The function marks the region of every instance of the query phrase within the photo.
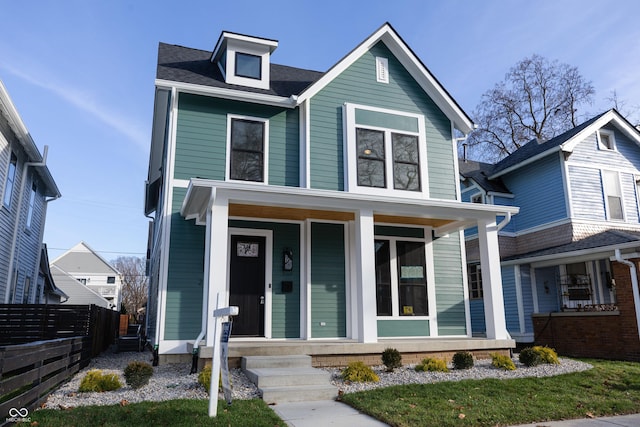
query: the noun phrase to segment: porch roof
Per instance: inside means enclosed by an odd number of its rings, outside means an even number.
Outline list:
[[[407,223],[419,224],[432,226],[437,234],[445,234],[476,225],[479,220],[495,220],[497,215],[504,216],[518,214],[518,207],[465,203],[453,200],[429,199],[413,199],[397,197],[364,195],[345,192],[292,187],[270,186],[248,183],[233,183],[221,181],[192,178],[189,184],[186,196],[180,211],[181,215],[187,219],[195,219],[197,224],[205,225],[208,207],[222,199],[228,201],[229,205],[242,206],[256,206],[284,208],[293,214],[302,215],[308,211],[308,218],[318,218],[319,212],[338,212],[349,214],[362,210],[371,210],[378,222],[393,222],[397,218],[404,218]]]

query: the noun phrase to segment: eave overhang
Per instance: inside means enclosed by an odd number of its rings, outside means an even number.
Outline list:
[[[434,228],[435,235],[443,235],[459,230],[477,225],[478,221],[495,221],[497,216],[513,215],[519,212],[518,207],[465,203],[457,201],[434,199],[410,199],[398,197],[386,197],[363,195],[345,192],[239,183],[200,179],[190,179],[186,195],[180,211],[181,215],[187,219],[193,219],[200,225],[206,224],[206,217],[210,206],[218,198],[222,198],[230,204],[237,204],[263,206],[274,206],[293,209],[304,209],[344,212],[370,211],[382,217],[396,217],[417,218],[427,220],[439,220]]]

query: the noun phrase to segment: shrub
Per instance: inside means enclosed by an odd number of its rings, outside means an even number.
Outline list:
[[[400,368],[402,365],[401,360],[402,362],[402,357],[399,351],[393,348],[388,348],[383,351],[382,356],[382,361],[386,368],[387,372],[392,372],[396,368]]]
[[[416,371],[435,372],[449,372],[447,365],[445,360],[441,359],[429,358],[424,358],[420,364],[416,365],[415,369]]]
[[[492,365],[497,368],[507,370],[515,370],[516,367],[512,360],[509,356],[493,353],[495,354],[491,354],[492,360]]]
[[[117,390],[123,386],[116,374],[105,374],[100,370],[95,369],[89,371],[82,380],[78,392],[100,392]]]
[[[465,351],[461,351],[454,354],[452,361],[454,369],[471,369],[474,365],[473,357],[471,353]]]
[[[545,363],[548,364],[559,364],[557,353],[552,349],[548,347],[538,346],[528,347],[522,350],[519,357],[520,362],[529,367],[537,366],[537,365]]]
[[[137,389],[147,384],[148,384],[149,380],[153,373],[153,369],[151,365],[145,362],[133,361],[128,364],[124,370],[124,376],[128,385],[132,387],[133,389]]]
[[[201,371],[198,375],[198,383],[200,383],[206,390],[208,394],[210,390],[210,385],[211,379],[212,369],[211,365],[206,365]]]
[[[348,365],[342,372],[341,376],[345,381],[358,382],[378,382],[379,378],[377,374],[368,366],[361,361],[356,361],[348,364]]]

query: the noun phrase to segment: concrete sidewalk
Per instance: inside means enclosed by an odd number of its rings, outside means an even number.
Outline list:
[[[289,427],[311,427],[324,426],[347,427],[384,427],[386,424],[360,412],[353,408],[341,402],[330,400],[314,401],[283,403],[271,406],[275,413],[284,420]],[[590,418],[560,421],[541,422],[510,427],[640,427],[640,414],[629,415],[588,419]],[[423,427],[439,427],[437,426],[419,426]]]

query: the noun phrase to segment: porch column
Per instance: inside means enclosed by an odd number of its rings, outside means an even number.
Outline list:
[[[498,232],[495,219],[493,220],[478,220],[478,227],[479,246],[480,256],[486,328],[487,339],[508,339],[509,335],[506,328],[506,324],[501,273],[498,239]]]
[[[228,256],[228,199],[214,192],[208,208],[205,243],[205,281],[203,285],[209,289],[207,305],[207,323],[206,346],[212,347],[214,342],[214,336],[215,320],[213,316],[213,309],[228,306],[227,282]]]
[[[357,272],[357,306],[358,338],[359,342],[368,343],[377,342],[376,293],[375,258],[374,235],[374,219],[372,210],[359,210],[355,216],[355,241],[356,263],[354,267]]]

